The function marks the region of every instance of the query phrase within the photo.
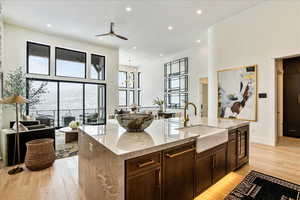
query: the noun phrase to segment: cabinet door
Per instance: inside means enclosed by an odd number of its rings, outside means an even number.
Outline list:
[[[217,182],[219,180],[225,176],[226,174],[226,144],[224,144],[214,153],[213,158],[213,183]]]
[[[227,153],[228,151],[227,158],[227,172],[229,172],[234,171],[237,167],[237,142],[236,138],[231,140],[228,142]]]
[[[194,143],[192,144],[186,145],[165,151],[164,150],[163,157],[163,200],[193,200],[194,194],[194,177],[195,155],[195,147]]]
[[[196,169],[195,189],[196,197],[212,185],[212,173],[213,169],[212,168],[212,164],[213,156],[209,154],[207,155],[197,157],[196,162]]]
[[[160,200],[161,198],[161,183],[160,179],[161,175],[160,176],[161,172],[160,168],[156,168],[156,169],[149,170],[144,172],[127,178],[126,183],[126,200]]]
[[[245,126],[247,127],[238,128],[237,133],[237,152],[238,150],[237,157],[238,167],[240,167],[241,166],[249,161],[249,126]]]

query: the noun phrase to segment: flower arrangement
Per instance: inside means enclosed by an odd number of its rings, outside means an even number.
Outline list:
[[[162,113],[163,109],[164,100],[163,100],[158,97],[157,98],[153,100],[153,104],[156,105],[160,106],[159,107],[159,111],[161,111]]]
[[[69,127],[73,129],[77,129],[80,125],[80,122],[78,121],[72,121],[69,123]]]

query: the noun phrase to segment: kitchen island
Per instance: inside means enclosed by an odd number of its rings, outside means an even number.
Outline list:
[[[248,122],[229,120],[217,120],[218,123],[213,124],[201,119],[195,119],[191,120],[192,126],[184,129],[180,119],[167,119],[163,120],[155,120],[152,124],[145,132],[135,133],[126,132],[123,128],[119,126],[118,122],[113,120],[108,122],[106,126],[82,126],[79,131],[79,183],[88,200],[131,200],[144,199],[142,200],[176,199],[181,200],[192,199],[212,184],[227,174],[228,169],[233,170],[238,168],[238,145],[242,146],[241,144],[242,140],[238,143],[238,129],[243,128],[248,130]],[[229,151],[229,141],[235,137],[235,149]],[[247,145],[245,141],[243,153],[248,155]],[[229,161],[227,154],[235,156]],[[203,174],[204,168],[210,172]],[[211,146],[213,140],[215,145]],[[248,133],[246,137],[250,137]]]

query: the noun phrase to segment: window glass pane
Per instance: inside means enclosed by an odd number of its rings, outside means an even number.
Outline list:
[[[127,91],[125,90],[119,90],[119,106],[127,106]]]
[[[135,91],[130,90],[129,93],[129,100],[128,105],[130,106],[135,103],[134,92]]]
[[[125,87],[123,88],[127,87],[127,72],[120,71],[119,74],[118,81],[119,79],[119,87]]]
[[[185,59],[181,59],[180,62],[180,70],[181,74],[183,74],[187,73],[187,60]]]
[[[68,126],[70,122],[75,120],[78,121],[83,122],[83,85],[82,83],[78,83],[60,82],[59,85],[59,115],[60,119],[59,124],[59,126]]]
[[[41,74],[49,75],[50,50],[50,46],[49,46],[38,44],[28,42],[27,45],[28,53],[27,57],[28,61],[28,73]]]
[[[183,91],[187,91],[187,76],[181,76],[180,79],[180,90]]]
[[[86,54],[82,52],[79,52],[65,49],[57,48],[56,49],[56,75],[61,76],[74,77],[81,78],[85,78],[86,58]]]
[[[96,55],[92,54],[91,57],[91,75],[90,73],[91,79],[105,80],[105,58],[104,56]]]
[[[187,102],[187,94],[185,93],[181,93],[180,96],[180,107],[183,107]]]
[[[169,81],[169,90],[178,90],[179,88],[179,78],[170,78]]]
[[[172,67],[171,71],[172,69],[172,75],[180,74],[179,73],[179,62],[178,61],[174,62],[173,62],[171,67]]]
[[[128,87],[130,88],[134,88],[134,84],[135,78],[134,72],[129,72],[128,77]]]
[[[57,104],[57,82],[43,81],[28,80],[27,85],[28,94],[27,98],[31,100],[31,102],[35,102],[29,104],[29,115],[35,118],[41,122],[41,123],[46,125],[49,126],[53,126],[57,127],[58,125],[57,110],[58,109]],[[45,91],[39,96],[35,95],[36,91],[42,89],[42,91]]]
[[[104,86],[95,84],[85,84],[85,124],[101,124],[105,122],[105,118],[104,95]]]
[[[178,108],[180,104],[180,101],[179,94],[169,94],[168,101],[170,102],[168,102],[170,107],[174,108]]]

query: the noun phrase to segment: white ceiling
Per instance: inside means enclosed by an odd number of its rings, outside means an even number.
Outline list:
[[[198,44],[195,42],[203,37],[203,31],[212,25],[223,19],[236,14],[265,0],[135,0],[131,1],[121,0],[2,0],[4,18],[6,22],[44,31],[80,39],[101,44],[119,47],[122,51],[134,54],[138,52],[142,54],[157,57],[161,54],[168,55],[178,52]],[[116,23],[115,31],[129,38],[129,40],[125,41],[114,38],[107,37],[102,40],[95,38],[94,35],[108,32],[109,28],[109,23],[113,21]],[[130,13],[125,11],[126,6],[130,6],[132,10]],[[170,24],[175,28],[171,32],[167,28]],[[202,15],[195,14],[198,9],[203,11]],[[47,28],[46,24],[52,24],[51,28]],[[136,50],[132,50],[133,45],[137,47]]]

